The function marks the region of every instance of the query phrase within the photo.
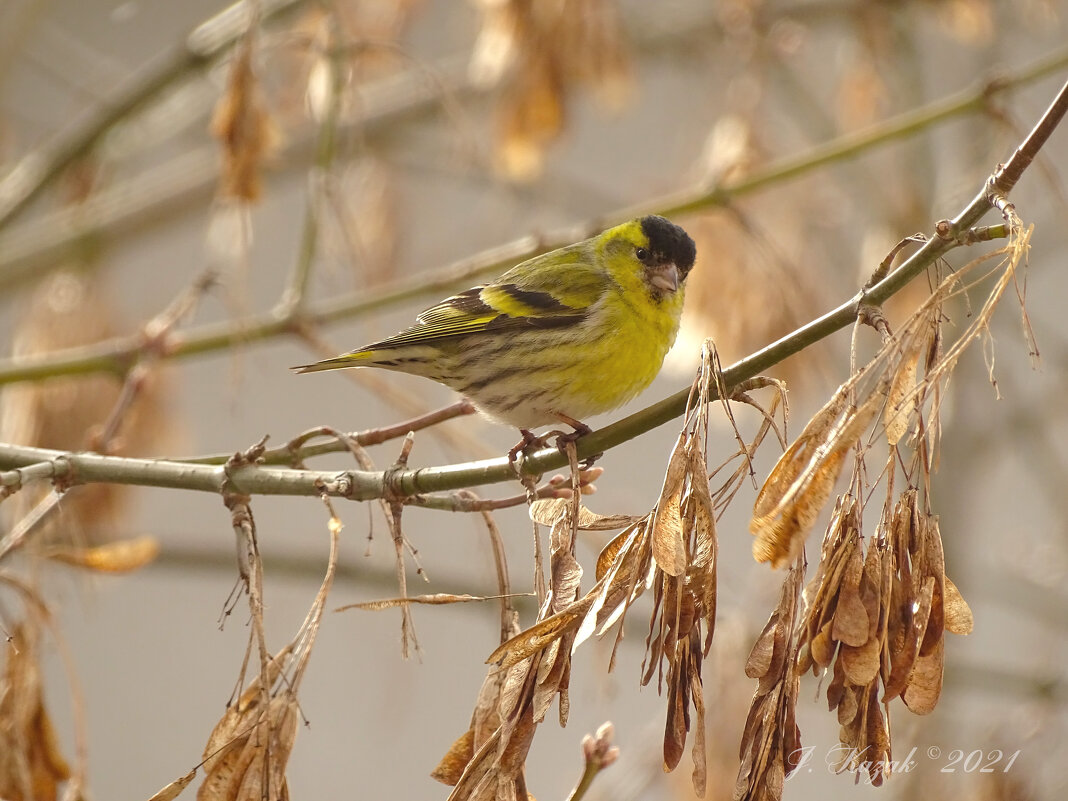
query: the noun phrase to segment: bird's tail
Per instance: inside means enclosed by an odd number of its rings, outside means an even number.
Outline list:
[[[360,366],[365,366],[372,361],[372,352],[364,350],[350,353],[310,364],[291,367],[296,373],[308,373]]]

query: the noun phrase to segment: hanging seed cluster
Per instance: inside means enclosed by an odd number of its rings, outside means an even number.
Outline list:
[[[883,344],[873,360],[844,382],[781,457],[757,496],[751,523],[755,559],[777,566],[792,565],[778,606],[750,654],[745,672],[759,682],[743,737],[736,799],[781,799],[784,781],[801,761],[801,740],[794,713],[799,677],[809,671],[826,679],[825,697],[839,724],[840,758],[837,770],[863,773],[871,784],[880,785],[893,769],[889,704],[899,698],[911,712],[923,715],[933,711],[942,691],[946,632],[964,635],[972,631],[972,612],[946,573],[941,533],[930,490],[941,438],[940,413],[945,384],[966,347],[986,332],[992,312],[1025,257],[1030,231],[1015,227],[1013,240],[1002,250],[977,259],[944,279],[924,304],[893,334],[879,310],[861,310],[861,315],[883,335]],[[992,275],[997,276],[980,311],[948,347],[942,334],[949,300]],[[805,563],[804,541],[830,497],[845,465],[852,463],[848,492],[838,496],[823,540],[816,574],[798,598]],[[863,520],[864,500],[873,496],[870,475],[885,483],[885,498],[875,530],[865,542]],[[874,474],[868,467],[882,437],[887,462]],[[996,255],[1003,260],[968,285],[968,277]]]
[[[702,794],[707,780],[702,663],[712,643],[716,610],[717,564],[716,505],[709,490],[705,451],[707,432],[707,399],[713,372],[710,350],[691,394],[691,411],[671,453],[660,497],[652,511],[642,517],[600,516],[578,505],[577,498],[534,501],[529,512],[536,523],[551,526],[549,591],[538,622],[507,640],[487,658],[491,666],[468,731],[458,739],[432,775],[455,788],[449,799],[526,798],[522,767],[536,725],[544,719],[554,695],[559,697],[560,723],[566,722],[571,655],[591,635],[603,636],[618,623],[610,670],[623,632],[622,624],[633,601],[652,589],[653,605],[641,680],[646,685],[655,678],[668,703],[662,754],[664,770],[672,770],[681,762],[689,732],[693,731],[693,787]],[[579,598],[582,569],[573,555],[574,535],[577,530],[610,530],[624,528],[601,552],[596,563],[596,584]]]

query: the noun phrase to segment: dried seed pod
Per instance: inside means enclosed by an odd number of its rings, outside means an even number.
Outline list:
[[[71,778],[71,770],[59,750],[59,743],[44,702],[42,676],[37,654],[37,629],[31,622],[21,622],[10,631],[0,683],[0,798],[16,801],[58,797],[60,785]]]
[[[554,3],[532,3],[527,0],[483,3],[483,25],[469,69],[473,79],[481,85],[504,85],[500,94],[498,152],[500,166],[505,175],[514,180],[531,180],[541,173],[545,150],[565,128],[567,100],[578,85],[589,85],[611,104],[618,104],[626,96],[629,80],[622,24],[616,4],[610,0],[564,0]]]
[[[216,104],[210,126],[211,135],[218,139],[223,150],[222,169],[219,188],[219,197],[248,203],[258,201],[262,192],[261,170],[264,160],[272,154],[279,144],[280,134],[266,107],[262,91],[253,69],[253,37],[247,36],[235,52],[232,60],[226,89]]]
[[[908,430],[916,403],[915,396],[911,394],[915,384],[915,372],[919,356],[918,349],[903,360],[894,376],[888,395],[883,424],[888,443],[892,446],[896,446]]]
[[[885,386],[874,392],[858,406],[854,407],[848,401],[853,386],[844,383],[832,398],[810,421],[797,439],[778,461],[757,496],[749,529],[756,538],[753,545],[754,558],[760,562],[770,562],[774,568],[786,564],[803,546],[804,540],[830,495],[849,451],[876,414],[885,392]]]
[[[969,606],[954,583],[946,575],[945,580],[945,630],[958,635],[966,635],[971,633],[974,623],[973,615]]]
[[[734,799],[781,799],[785,778],[798,766],[801,755],[801,741],[795,713],[800,675],[797,665],[797,638],[799,602],[804,575],[804,562],[801,556],[792,567],[783,584],[778,605],[772,613],[747,662],[747,673],[759,674],[760,681],[751,703],[740,745],[740,764],[734,794]]]

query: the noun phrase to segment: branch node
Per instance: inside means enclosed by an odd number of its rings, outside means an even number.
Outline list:
[[[251,502],[251,496],[247,494],[224,489],[221,494],[224,504],[233,514],[233,522],[235,526],[251,522],[249,506]]]
[[[1018,231],[1022,226],[1014,205],[1009,199],[1006,193],[1001,190],[1001,178],[1005,171],[1005,165],[999,164],[994,173],[988,178],[986,186],[987,192],[986,196],[988,201],[1000,214],[1012,231]]]
[[[316,487],[321,489],[324,494],[332,495],[352,500],[356,485],[349,472],[344,472],[338,474],[328,481],[317,482]]]
[[[880,335],[883,342],[888,341],[892,335],[891,329],[889,323],[880,307],[875,305],[865,303],[861,303],[858,308],[857,315],[857,319],[859,323],[870,326],[876,330]]]
[[[266,445],[270,435],[266,434],[258,441],[243,452],[235,453],[228,463],[228,466],[239,467],[256,464],[260,462],[266,449]]]
[[[383,499],[390,504],[403,504],[407,496],[402,489],[402,482],[401,477],[406,469],[403,465],[396,464],[384,470],[383,477]]]
[[[78,483],[75,469],[73,463],[67,454],[58,456],[52,460],[53,470],[53,487],[57,493],[62,494]]]
[[[313,483],[315,487],[320,493],[321,499],[329,505],[329,498],[331,491],[331,482],[329,483],[325,480],[321,478],[317,478]],[[333,513],[332,509],[330,509],[332,517],[337,517]]]
[[[14,468],[3,475],[4,484],[0,485],[0,501],[4,500],[22,489],[24,480],[21,468]]]
[[[230,495],[234,494],[232,490],[234,473],[242,468],[253,466],[261,462],[262,458],[269,435],[264,435],[259,441],[244,451],[235,452],[226,462],[223,466],[225,477],[222,489],[224,500]],[[230,508],[229,501],[227,507]]]
[[[1005,75],[991,75],[982,87],[980,96],[984,104],[990,104],[994,97],[1007,89],[1011,87],[1011,83]]]

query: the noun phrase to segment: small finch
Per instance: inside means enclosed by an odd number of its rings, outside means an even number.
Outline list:
[[[377,367],[435,379],[465,396],[486,416],[520,429],[525,440],[511,452],[537,440],[530,429],[562,421],[575,429],[572,439],[591,430],[581,420],[611,410],[634,398],[653,381],[676,337],[683,307],[685,280],[695,261],[696,245],[683,229],[660,216],[646,216],[609,229],[596,236],[520,263],[493,282],[454,295],[421,313],[413,326],[393,336],[331,359],[293,368],[302,373],[353,367]]]

